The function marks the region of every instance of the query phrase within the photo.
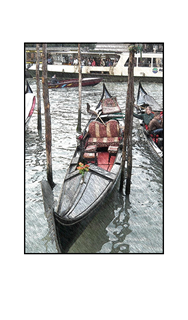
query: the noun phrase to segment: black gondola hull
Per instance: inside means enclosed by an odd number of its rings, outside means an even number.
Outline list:
[[[108,188],[101,198],[96,200],[93,204],[92,209],[88,207],[88,209],[82,219],[77,221],[73,221],[68,224],[67,221],[60,217],[54,212],[55,223],[56,227],[56,232],[59,246],[61,253],[67,253],[71,247],[88,225],[93,219],[104,202],[110,195],[113,190],[117,185],[118,184],[121,172],[121,165],[120,163],[119,168],[119,169],[115,178],[110,184]]]
[[[120,130],[120,126],[113,113],[115,101],[103,84],[103,92],[100,100],[96,108],[97,112],[93,113],[84,130],[83,135],[77,146],[72,159],[66,173],[60,195],[58,205],[56,210],[54,210],[52,204],[48,204],[49,186],[43,183],[43,199],[47,198],[45,207],[45,211],[49,211],[49,207],[52,208],[57,241],[58,243],[58,249],[62,253],[67,253],[72,245],[90,222],[98,211],[100,207],[118,183],[122,168],[122,150],[123,134]],[[102,132],[104,136],[102,138],[102,146],[96,145],[97,160],[87,162],[87,154],[85,160],[84,155],[89,142],[85,137],[94,131],[87,129],[91,121],[91,126],[97,133]],[[80,162],[89,163],[89,171],[85,172],[84,177],[84,181],[78,169]],[[103,106],[104,102],[108,104],[108,109],[111,112],[107,114],[102,114]],[[100,123],[96,121],[96,113],[104,118]],[[123,118],[122,113],[118,111],[118,118]],[[109,109],[109,104],[112,97],[112,109]],[[95,138],[90,138],[95,140],[95,144],[101,142],[99,135],[100,142]]]

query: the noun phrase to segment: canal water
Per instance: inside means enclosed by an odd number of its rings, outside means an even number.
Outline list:
[[[70,249],[68,253],[163,253],[163,169],[144,141],[138,119],[134,118],[133,123],[133,161],[131,191],[129,197],[120,194],[117,188],[106,200],[94,218]],[[46,216],[44,210],[41,186],[40,182],[46,178],[46,161],[44,115],[44,109],[42,100],[42,138],[38,137],[37,126],[37,113],[36,110],[25,132],[25,253],[57,253],[56,244],[52,243]],[[54,191],[54,198],[57,203],[64,177],[76,145],[76,133],[78,109],[78,88],[49,89],[52,127],[52,159],[53,179],[56,184]],[[95,108],[102,94],[102,82],[96,86],[82,88],[82,129],[90,117],[86,110],[86,103],[90,103],[91,109]],[[112,95],[116,96],[121,109],[125,111],[127,83],[110,82],[105,84]],[[162,107],[163,103],[163,83],[144,82],[143,87]],[[29,84],[36,95],[36,83],[35,79],[29,79]],[[138,82],[135,82],[135,100],[137,95]]]

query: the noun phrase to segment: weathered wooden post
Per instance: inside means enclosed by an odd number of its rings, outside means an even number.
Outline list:
[[[123,187],[123,183],[125,179],[125,169],[126,151],[127,145],[128,147],[127,162],[127,173],[126,190],[126,194],[129,195],[130,193],[131,174],[132,170],[132,128],[133,118],[134,96],[134,53],[137,51],[135,46],[134,45],[129,47],[129,56],[128,77],[128,83],[127,94],[126,105],[125,122],[124,135],[124,139],[122,155],[122,169],[120,185],[120,191],[122,191]]]
[[[77,132],[80,133],[81,133],[81,108],[82,96],[81,98],[82,92],[82,82],[81,67],[81,57],[80,48],[80,44],[78,44],[78,55],[79,71],[79,100],[78,115],[78,119]]]
[[[36,74],[37,90],[37,98],[38,114],[38,124],[37,126],[39,135],[41,136],[42,131],[41,120],[41,102],[40,87],[39,70],[40,53],[39,50],[39,44],[36,44],[37,57],[36,64]]]
[[[131,174],[132,172],[132,136],[133,118],[134,98],[134,54],[136,50],[134,46],[132,46],[131,48],[130,46],[129,65],[128,73],[129,83],[128,81],[129,89],[129,93],[128,91],[129,97],[129,125],[128,144],[127,164],[127,171],[126,190],[126,194],[129,195],[130,193]]]
[[[43,94],[44,105],[45,115],[45,130],[46,146],[47,166],[47,178],[52,190],[55,185],[53,181],[52,172],[52,164],[51,145],[51,120],[50,109],[49,96],[48,89],[47,70],[47,44],[43,44],[42,63],[43,61],[42,74]]]

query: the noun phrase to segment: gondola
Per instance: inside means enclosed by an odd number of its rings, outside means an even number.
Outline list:
[[[142,127],[142,129],[143,135],[153,153],[156,157],[155,157],[162,165],[163,161],[163,138],[160,138],[152,133],[148,133],[148,132],[146,124],[145,126],[142,120],[139,120]],[[147,106],[149,106],[152,108],[153,112],[158,111],[160,111],[162,116],[163,116],[163,111],[161,110],[161,106],[157,103],[153,97],[147,94],[147,93],[143,88],[140,82],[139,81],[139,85],[137,97],[137,107],[136,109],[137,113],[144,113]]]
[[[97,106],[95,111],[91,111],[88,104],[87,109],[91,116],[82,135],[78,137],[78,143],[72,159],[68,168],[61,191],[57,208],[53,213],[55,223],[57,238],[61,253],[67,252],[79,235],[93,218],[97,210],[104,200],[112,191],[119,180],[122,167],[122,156],[123,126],[124,122],[123,115],[115,97],[112,97],[103,83],[103,91],[102,96]],[[80,166],[90,169],[84,175],[80,174]],[[45,186],[43,183],[43,198],[45,193]],[[47,195],[45,199],[50,199]]]
[[[76,79],[72,79],[62,80],[54,84],[50,82],[48,83],[48,87],[49,89],[56,88],[67,88],[78,87],[79,83],[79,81],[77,77]],[[83,78],[82,81],[82,86],[94,86],[101,82],[102,80],[102,78]]]
[[[31,117],[33,114],[35,107],[36,101],[36,97],[35,97],[31,88],[29,85],[28,81],[27,84],[27,86],[25,92],[25,125],[27,126],[31,118]]]

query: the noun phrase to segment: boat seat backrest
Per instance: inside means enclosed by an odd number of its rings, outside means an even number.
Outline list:
[[[106,126],[98,121],[94,121],[89,124],[89,134],[88,145],[95,145],[100,148],[101,147],[115,146],[119,146],[119,144],[120,136],[119,138],[120,132],[119,123],[115,120],[109,120],[106,124]]]
[[[115,137],[119,137],[120,131],[119,127],[119,123],[115,120],[109,120],[106,124],[106,126],[98,121],[94,121],[89,124],[89,136],[93,138],[106,138],[104,137],[110,138]]]

